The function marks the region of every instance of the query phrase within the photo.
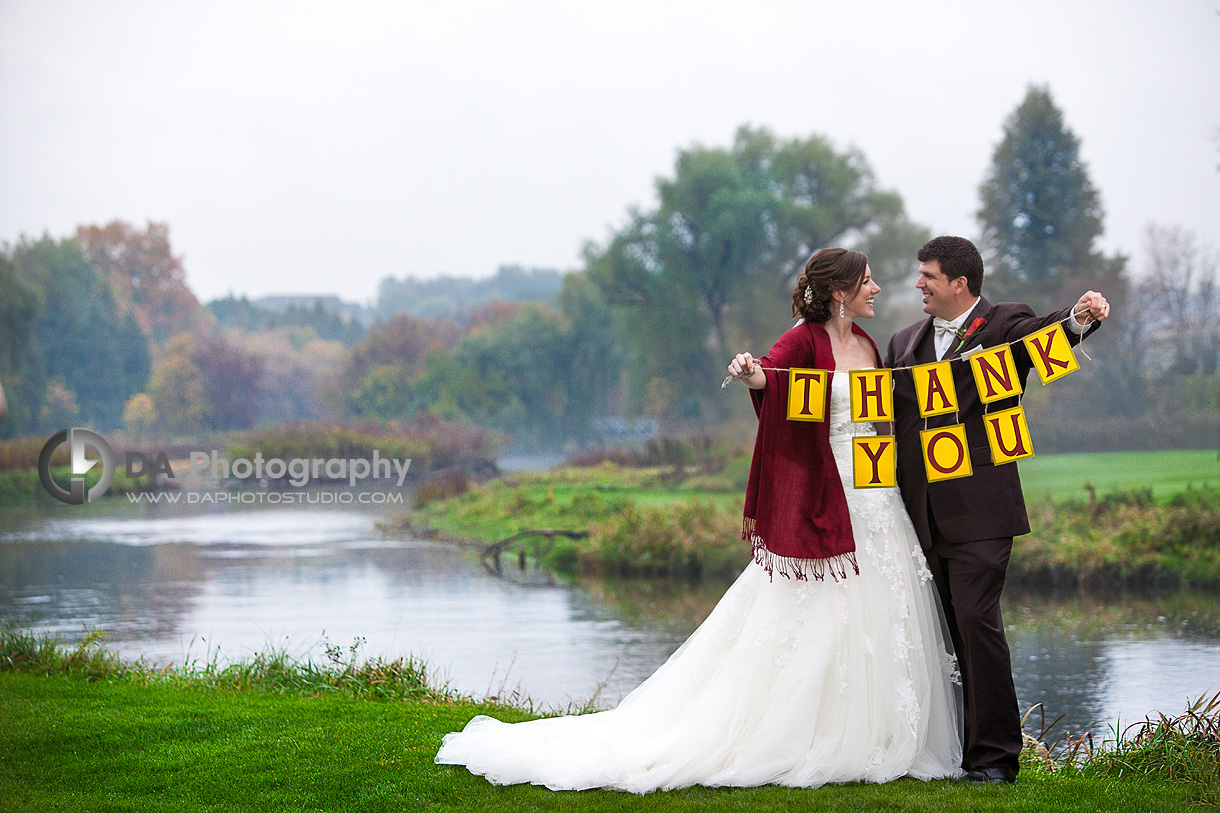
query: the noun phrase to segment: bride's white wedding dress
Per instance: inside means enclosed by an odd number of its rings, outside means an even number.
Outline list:
[[[948,653],[930,574],[897,489],[853,489],[850,436],[874,429],[849,423],[847,387],[832,387],[830,440],[849,505],[860,573],[839,581],[792,581],[750,564],[703,623],[660,668],[611,711],[509,724],[482,715],[472,719],[462,732],[447,734],[435,762],[461,765],[497,784],[534,783],[554,789],[610,788],[638,793],[688,786],[816,785],[858,781],[883,782],[906,776],[929,779],[960,775],[959,711],[952,684],[957,682],[954,658]]]

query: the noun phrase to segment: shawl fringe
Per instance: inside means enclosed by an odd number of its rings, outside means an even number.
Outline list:
[[[814,559],[786,557],[771,552],[756,531],[754,518],[744,517],[742,539],[750,541],[753,561],[764,569],[773,581],[775,572],[786,578],[807,582],[811,575],[815,581],[823,581],[828,573],[835,582],[846,579],[848,575],[847,569],[849,565],[856,576],[860,574],[855,551],[851,551],[830,557]]]

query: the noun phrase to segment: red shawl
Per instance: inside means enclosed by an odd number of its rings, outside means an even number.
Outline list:
[[[842,483],[829,444],[829,421],[815,422],[786,420],[789,373],[765,369],[767,387],[750,392],[759,422],[746,495],[742,539],[751,541],[754,560],[773,576],[774,571],[788,578],[822,580],[828,569],[834,579],[846,578],[848,564],[858,574],[850,517]],[[759,362],[763,367],[836,369],[830,339],[824,325],[803,322],[786,331]],[[867,333],[853,323],[852,332],[870,338]],[[877,367],[882,360],[873,341]],[[830,387],[828,383],[826,411],[829,407]]]

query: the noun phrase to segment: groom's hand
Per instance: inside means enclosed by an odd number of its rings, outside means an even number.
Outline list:
[[[1104,296],[1098,292],[1089,291],[1080,297],[1073,310],[1073,314],[1078,324],[1086,325],[1093,321],[1102,321],[1108,317],[1110,308],[1108,303]]]

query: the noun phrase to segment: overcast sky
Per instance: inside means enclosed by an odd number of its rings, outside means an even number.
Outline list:
[[[912,218],[939,232],[977,236],[978,189],[1006,119],[1032,83],[1046,83],[1077,137],[1106,211],[1104,248],[1130,253],[1139,272],[1146,224],[1184,225],[1220,248],[1220,0],[1128,0],[1028,2],[608,2],[220,2],[0,0],[0,241],[42,233],[69,236],[80,223],[165,221],[196,293],[205,300],[226,294],[329,293],[368,302],[383,276],[490,275],[501,263],[576,269],[584,240],[603,241],[632,205],[652,206],[654,178],[671,173],[677,149],[696,143],[726,147],[740,124],[768,127],[784,138],[818,133],[864,151],[882,185],[900,192]]]

